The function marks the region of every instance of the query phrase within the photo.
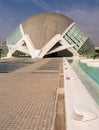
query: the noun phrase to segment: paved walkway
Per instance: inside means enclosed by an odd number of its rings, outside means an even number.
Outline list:
[[[59,74],[60,64],[62,61],[62,59],[46,59],[39,61],[29,65],[23,68],[7,73],[0,73],[0,130],[54,130],[56,111],[57,91],[57,90],[59,83]]]

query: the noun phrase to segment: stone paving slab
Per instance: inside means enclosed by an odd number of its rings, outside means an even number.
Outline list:
[[[53,70],[48,71],[46,70],[47,73],[46,74],[42,73],[42,74],[37,73],[33,73],[34,69],[36,72],[37,68],[37,63],[32,64],[34,65],[30,65],[27,67],[23,68],[18,71],[13,72],[4,74],[0,74],[0,130],[54,130],[55,121],[56,109],[57,94],[57,90],[59,83],[59,65],[56,70],[55,68],[55,73],[51,73],[49,72]],[[44,66],[49,60],[51,64],[51,61],[53,59],[46,59],[46,60],[39,62],[38,68],[39,67],[43,65]],[[61,60],[62,59],[56,59],[58,60],[57,65],[60,64]],[[55,64],[56,64],[56,60],[55,59]],[[24,73],[21,72],[25,71],[24,72]]]

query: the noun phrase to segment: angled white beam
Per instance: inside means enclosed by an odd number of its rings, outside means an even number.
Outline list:
[[[69,45],[71,46],[65,49],[69,49],[67,50],[70,51],[73,55],[77,55],[79,53],[72,47],[77,45],[74,44],[70,45],[62,36],[62,40],[60,42],[63,46],[66,45],[64,46],[69,46]]]
[[[26,46],[20,46],[22,45],[18,46],[20,45],[16,46],[11,46],[11,48],[8,53],[7,56],[8,58],[12,57],[12,56],[15,51],[19,51],[27,54],[30,55],[29,51]]]
[[[20,24],[20,29],[23,36],[25,35],[25,34],[23,30],[22,24]]]
[[[30,55],[29,50],[28,51],[27,47],[23,46],[17,46],[19,47],[15,47],[17,48],[15,49],[19,51],[27,54]]]
[[[16,45],[13,45],[7,44],[9,51],[7,55],[8,58],[12,57],[12,55],[17,49],[17,47],[22,45],[23,43],[23,39],[24,41],[23,36],[18,42]]]
[[[62,37],[61,36],[60,34],[57,34],[46,44],[45,45],[41,50],[41,52],[38,57],[39,58],[43,58],[45,56],[43,55],[47,55],[46,54],[56,43],[60,41]]]
[[[71,48],[71,47],[75,45],[65,45],[61,46],[53,50],[46,54],[49,54],[61,51],[67,49]]]
[[[35,48],[28,34],[27,36],[26,33],[17,43],[16,45],[12,45],[8,44],[9,53],[8,53],[7,57],[10,57],[8,58],[12,57],[12,55],[16,50],[20,51],[29,55],[33,58],[37,57],[38,56],[40,51],[35,49]],[[22,46],[24,43],[25,41],[26,45],[27,46]]]
[[[32,42],[29,36],[30,35],[24,35],[24,39],[28,49],[29,49],[29,52],[32,58],[38,57],[37,56],[39,52],[38,50],[38,53],[35,49],[35,47],[34,47]]]
[[[67,49],[69,51],[73,54],[77,53],[72,47],[76,45],[74,44],[70,45],[62,36],[61,39],[59,42],[62,46],[58,47],[55,49],[47,53],[48,54],[49,54],[63,50]]]
[[[63,37],[69,30],[74,24],[75,26],[75,22],[71,23],[73,24],[69,24],[71,25],[67,28],[66,29],[62,34]]]

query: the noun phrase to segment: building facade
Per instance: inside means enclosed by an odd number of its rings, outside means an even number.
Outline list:
[[[70,56],[77,55],[92,56],[94,53],[94,45],[88,35],[86,35],[76,23],[68,17],[61,14],[53,13],[42,13],[40,14],[39,14],[32,16],[21,23],[15,30],[6,40],[5,44],[3,45],[2,52],[2,56],[7,56],[5,57],[9,58],[13,56],[29,56],[33,58],[53,57],[54,56]]]

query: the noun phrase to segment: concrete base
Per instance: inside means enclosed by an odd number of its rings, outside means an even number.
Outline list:
[[[64,57],[64,77],[65,93],[65,97],[66,113],[66,119],[67,129],[65,130],[98,130],[99,128],[99,110],[97,105],[91,96],[88,92],[84,85],[82,83],[79,78],[73,70],[70,65]]]

